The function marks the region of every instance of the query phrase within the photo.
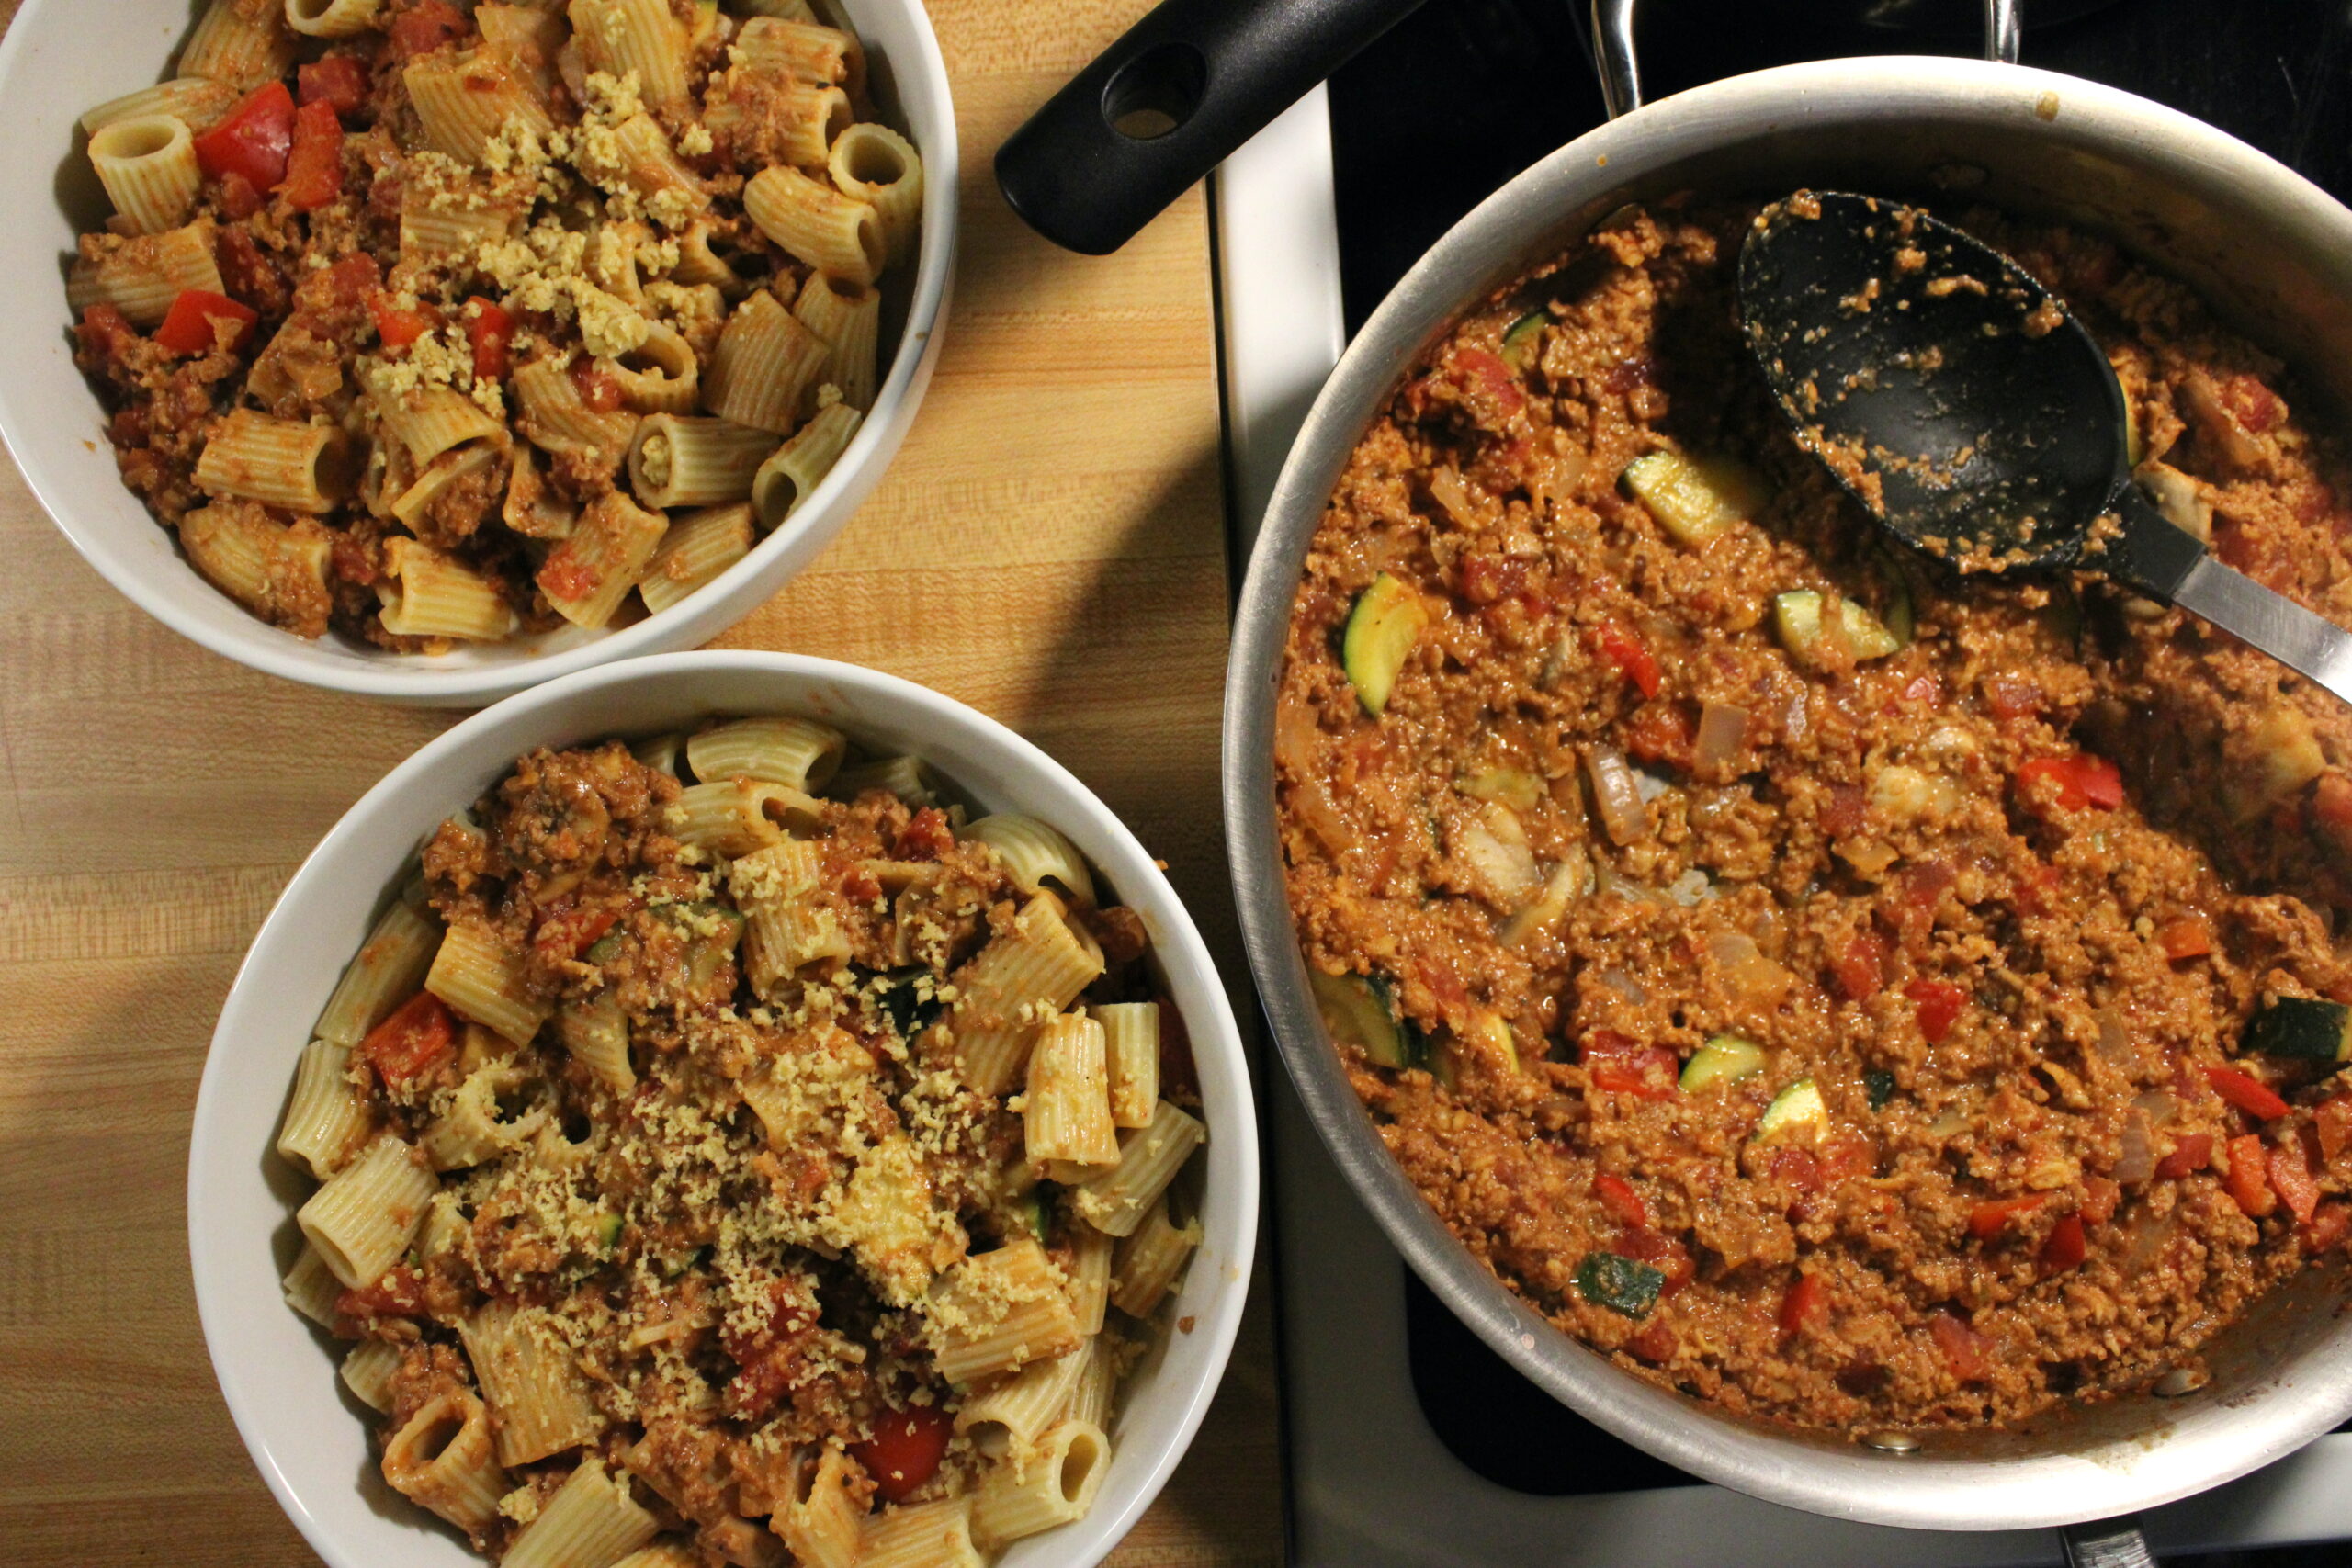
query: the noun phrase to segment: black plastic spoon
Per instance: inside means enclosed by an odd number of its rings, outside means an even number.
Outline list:
[[[1858,194],[1801,192],[1762,211],[1742,248],[1738,283],[1743,331],[1797,437],[1893,535],[1962,571],[2003,575],[2071,568],[2099,572],[2148,596],[2192,611],[2352,702],[2352,635],[2213,558],[2195,536],[2167,521],[2132,481],[2121,392],[2100,348],[2058,298],[2001,253],[1915,208]]]

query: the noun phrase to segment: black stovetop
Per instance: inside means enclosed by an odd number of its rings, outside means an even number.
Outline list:
[[[1434,0],[1351,62],[1332,82],[1330,98],[1346,322],[1351,333],[1407,267],[1462,214],[1520,171],[1603,118],[1586,36],[1588,0]],[[2026,0],[2025,62],[2117,85],[2199,117],[2282,160],[2341,198],[2352,196],[2352,0]],[[1412,1382],[1437,1434],[1466,1465],[1501,1485],[1552,1495],[1688,1484],[1691,1479],[1609,1438],[1542,1393],[1487,1349],[1408,1276]],[[1646,0],[1639,32],[1645,90],[1652,98],[1736,72],[1811,59],[1891,52],[1978,53],[1975,0]],[[2342,1562],[2342,1545],[2199,1558],[2194,1568],[2299,1568]],[[1928,14],[1962,26],[1891,30],[1854,20],[1866,7],[1874,14]]]

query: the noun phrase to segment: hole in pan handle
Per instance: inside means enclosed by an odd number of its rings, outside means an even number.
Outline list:
[[[1423,0],[1165,0],[1075,77],[1002,144],[994,163],[999,186],[1015,211],[1045,238],[1078,253],[1102,255],[1116,250],[1212,168],[1362,49],[1419,6]]]
[[[1634,29],[1636,0],[1592,0],[1593,55],[1609,116],[1614,119],[1640,107],[1643,101]],[[1983,0],[1985,35],[1984,58],[2014,64],[2018,61],[2022,25],[2022,0]]]
[[[2136,1515],[2066,1527],[2061,1531],[2068,1568],[2156,1568],[2156,1562],[2145,1542]]]

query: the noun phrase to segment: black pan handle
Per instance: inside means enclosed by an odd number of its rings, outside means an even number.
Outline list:
[[[994,162],[999,185],[1009,203],[1038,233],[1069,249],[1091,255],[1113,253],[1220,162],[1358,51],[1420,6],[1423,0],[1165,0],[1063,88],[1002,145]]]

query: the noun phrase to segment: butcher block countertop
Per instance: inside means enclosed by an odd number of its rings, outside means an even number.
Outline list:
[[[209,1037],[241,954],[311,846],[375,781],[458,716],[392,708],[273,681],[194,647],[149,619],[79,560],[3,458],[0,462],[0,1559],[19,1568],[165,1563],[176,1568],[258,1568],[315,1562],[254,1473],[217,1392],[191,1300],[184,1192],[189,1122]],[[973,704],[1032,738],[1088,782],[1166,862],[1233,981],[1244,973],[1224,881],[1216,766],[1227,597],[1207,219],[1197,191],[1112,259],[1074,258],[1031,235],[998,199],[989,171],[994,148],[1065,79],[1148,8],[1148,0],[929,0],[953,79],[963,143],[961,262],[936,377],[911,434],[878,491],[813,567],[719,642],[840,658],[906,676]],[[1261,1292],[1215,1407],[1172,1483],[1111,1561],[1121,1565],[1275,1563],[1282,1554],[1279,1451],[1271,1341]]]

